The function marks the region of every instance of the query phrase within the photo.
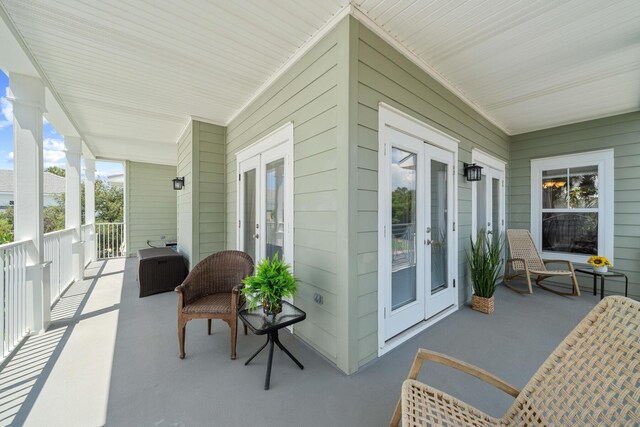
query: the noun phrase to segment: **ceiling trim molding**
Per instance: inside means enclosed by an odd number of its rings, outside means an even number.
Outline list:
[[[302,44],[294,54],[270,77],[261,85],[258,89],[232,116],[223,126],[227,127],[234,120],[241,114],[260,96],[269,88],[303,56],[327,34],[345,17],[351,14],[354,6],[351,3],[344,7],[323,25],[309,40]]]
[[[178,136],[175,142],[177,146],[183,138],[184,138],[188,131],[192,129],[192,123],[193,121],[191,117],[187,117],[187,121]]]
[[[227,127],[224,123],[214,120],[211,119],[198,116],[190,115],[190,119],[192,120],[206,123],[222,127]]]
[[[624,109],[613,113],[607,113],[605,114],[592,116],[588,118],[582,119],[578,121],[572,120],[560,122],[551,126],[539,127],[521,130],[515,130],[511,136],[521,135],[530,133],[552,129],[567,126],[576,125],[596,120],[604,119],[610,117],[614,117],[626,114],[635,113],[640,113],[640,111],[636,108],[632,108],[628,109]]]
[[[379,36],[386,42],[442,85],[475,111],[483,117],[508,135],[512,135],[511,131],[503,124],[498,121],[487,113],[477,104],[470,99],[447,79],[416,54],[394,37],[355,5],[351,3],[351,15],[368,28]]]

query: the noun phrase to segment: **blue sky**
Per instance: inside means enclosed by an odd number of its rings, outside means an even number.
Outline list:
[[[12,123],[13,117],[11,103],[7,100],[7,96],[9,81],[7,76],[0,70],[0,169],[13,169],[13,127]],[[46,120],[43,125],[44,151],[43,159],[44,167],[54,166],[65,167],[64,148],[64,138],[58,134],[54,127],[49,123]],[[121,163],[116,162],[96,161],[97,177],[104,177],[113,174],[122,173],[123,168]]]

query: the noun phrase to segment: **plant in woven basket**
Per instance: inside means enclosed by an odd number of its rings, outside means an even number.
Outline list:
[[[470,270],[470,276],[474,292],[473,301],[474,309],[479,304],[486,306],[480,311],[493,312],[493,296],[500,276],[501,256],[504,243],[502,233],[489,239],[485,230],[481,229],[477,234],[475,241],[470,237],[470,251],[466,252]],[[486,301],[478,300],[478,298],[491,299],[491,301]]]
[[[266,258],[257,265],[255,276],[249,276],[244,279],[242,293],[246,300],[249,309],[253,309],[262,305],[266,314],[277,314],[281,312],[282,308],[282,298],[291,297],[295,295],[297,291],[297,285],[298,279],[293,276],[290,271],[290,267],[276,253],[272,259]]]

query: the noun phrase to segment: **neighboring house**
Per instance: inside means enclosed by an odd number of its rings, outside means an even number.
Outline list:
[[[63,194],[65,191],[65,178],[45,171],[43,176],[44,196],[43,207],[57,205],[56,196]],[[5,209],[9,206],[13,205],[14,199],[14,177],[13,170],[0,170],[0,209]]]
[[[118,173],[120,174],[115,174],[107,176],[108,183],[114,187],[121,188],[123,188],[124,184],[124,174],[122,173]]]

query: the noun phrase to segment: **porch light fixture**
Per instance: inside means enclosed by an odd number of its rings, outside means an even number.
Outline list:
[[[482,177],[482,172],[481,174],[482,167],[475,164],[470,164],[464,163],[464,175],[467,181],[471,182],[474,181],[480,181]]]
[[[185,180],[184,177],[177,177],[172,180],[173,184],[173,189],[176,190],[181,190],[184,188],[184,184]]]

